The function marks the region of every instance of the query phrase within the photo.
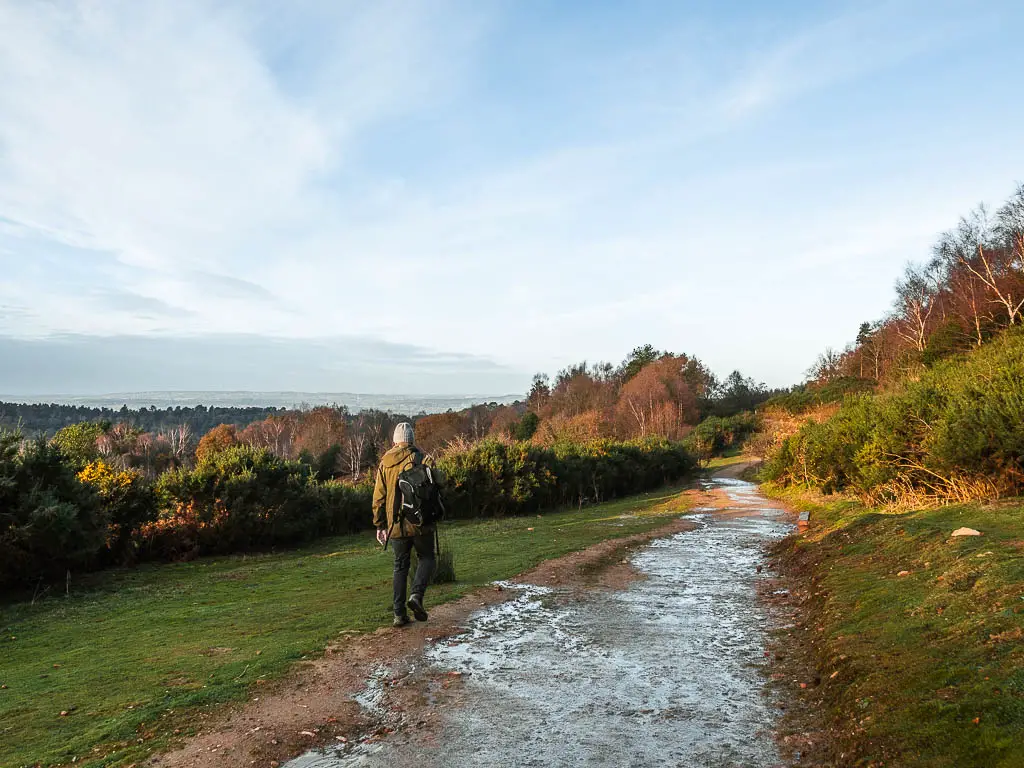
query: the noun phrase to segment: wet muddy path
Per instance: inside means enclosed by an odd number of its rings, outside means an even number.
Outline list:
[[[751,483],[724,478],[705,481],[704,488],[716,497],[718,509],[700,509],[690,517],[699,527],[650,544],[631,556],[631,564],[643,577],[622,590],[584,591],[555,590],[524,584],[508,584],[517,598],[481,610],[469,618],[463,633],[429,647],[416,673],[432,680],[424,694],[432,701],[412,716],[389,701],[390,670],[381,667],[359,700],[368,713],[392,734],[311,752],[288,763],[286,768],[346,768],[350,766],[542,766],[583,764],[593,766],[772,766],[781,764],[772,735],[776,710],[764,687],[763,661],[769,618],[756,593],[765,544],[787,534],[792,526],[785,514],[765,500]]]

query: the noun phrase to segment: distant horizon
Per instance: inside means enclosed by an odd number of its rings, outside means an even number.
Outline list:
[[[434,412],[491,403],[508,404],[525,399],[526,393],[489,394],[485,393],[425,394],[399,393],[315,392],[281,390],[153,390],[149,391],[85,394],[57,393],[28,394],[0,393],[0,402],[21,405],[60,405],[112,409],[125,406],[132,410],[151,407],[162,409],[170,407],[281,407],[292,409],[307,405],[314,407],[329,405],[344,406],[353,411],[370,409],[417,412]]]

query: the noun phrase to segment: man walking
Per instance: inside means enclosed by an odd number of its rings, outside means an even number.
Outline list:
[[[390,540],[394,553],[393,599],[394,627],[406,626],[410,621],[406,608],[410,610],[418,621],[425,621],[429,618],[424,606],[424,595],[435,566],[434,525],[417,525],[406,519],[402,512],[403,495],[399,488],[399,475],[414,466],[426,462],[423,453],[413,445],[414,433],[411,423],[403,422],[396,426],[393,437],[394,445],[382,458],[377,472],[373,500],[373,521],[376,528],[378,542],[385,546]],[[409,600],[405,601],[412,549],[416,550],[418,563]]]

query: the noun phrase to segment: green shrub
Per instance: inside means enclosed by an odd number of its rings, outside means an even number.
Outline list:
[[[57,447],[40,440],[21,447],[20,435],[0,432],[0,587],[29,584],[41,578],[63,578],[67,571],[87,568],[95,564],[104,548],[107,523],[97,495],[93,489],[79,480],[70,461]]]
[[[366,494],[351,494],[340,487],[323,486],[317,482],[313,468],[305,463],[284,460],[264,450],[244,445],[234,445],[205,455],[195,468],[164,473],[157,484],[165,506],[154,525],[144,527],[140,533],[149,556],[168,557],[243,551],[298,543],[328,533],[348,532],[353,522],[355,496],[366,503],[363,514],[368,517],[369,500]]]
[[[529,411],[514,425],[513,436],[516,440],[530,440],[536,432],[539,425],[540,420],[536,413]]]
[[[823,384],[808,384],[795,387],[788,393],[777,395],[767,400],[762,406],[766,409],[779,409],[798,415],[818,406],[842,401],[849,395],[868,393],[873,392],[877,384],[872,380],[853,377],[841,377]]]
[[[758,422],[754,413],[744,412],[727,417],[709,416],[697,425],[684,441],[684,445],[691,454],[702,461],[707,461],[726,450],[736,447],[757,430]]]
[[[994,342],[967,355],[941,360],[917,380],[885,394],[847,397],[838,411],[823,424],[808,422],[766,461],[765,476],[778,482],[819,487],[826,492],[850,490],[875,501],[893,501],[908,493],[963,500],[972,496],[1021,492],[1024,481],[1024,331],[1012,329]]]
[[[83,422],[62,428],[54,436],[51,442],[69,459],[78,467],[83,467],[90,462],[95,461],[99,456],[97,441],[105,432],[105,425],[89,422]]]
[[[680,478],[694,469],[695,461],[682,445],[661,439],[651,439],[644,441],[619,442],[603,440],[583,444],[562,442],[550,447],[490,440],[484,441],[463,452],[445,457],[439,464],[446,478],[446,498],[450,516],[456,518],[528,514],[560,507],[601,501],[643,491]]]
[[[240,443],[204,453],[196,468],[166,471],[153,487],[137,470],[117,470],[98,460],[80,469],[54,445],[36,442],[20,453],[16,436],[5,436],[0,444],[0,586],[21,579],[60,576],[66,567],[96,567],[138,559],[173,560],[294,545],[320,536],[352,533],[371,527],[372,486],[319,480],[329,474],[330,460],[315,464],[287,460]],[[685,476],[696,464],[682,444],[653,439],[622,443],[607,440],[584,444],[562,443],[546,448],[524,441],[487,440],[441,460],[449,516],[454,519],[539,513],[568,505],[580,505],[644,491]],[[441,565],[454,572],[454,560]]]

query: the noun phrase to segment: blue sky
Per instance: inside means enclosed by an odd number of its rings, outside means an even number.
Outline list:
[[[926,258],[935,237],[980,201],[999,203],[1024,178],[1022,4],[1014,2],[312,2],[177,2],[29,3],[0,0],[0,348],[0,392],[15,394],[170,389],[273,389],[402,392],[512,392],[524,390],[533,371],[554,371],[579,359],[618,361],[640,343],[697,355],[723,376],[735,368],[776,386],[797,382],[819,351],[851,340],[859,323],[887,311],[893,281],[907,261]],[[162,359],[161,349],[189,358],[188,366]]]

